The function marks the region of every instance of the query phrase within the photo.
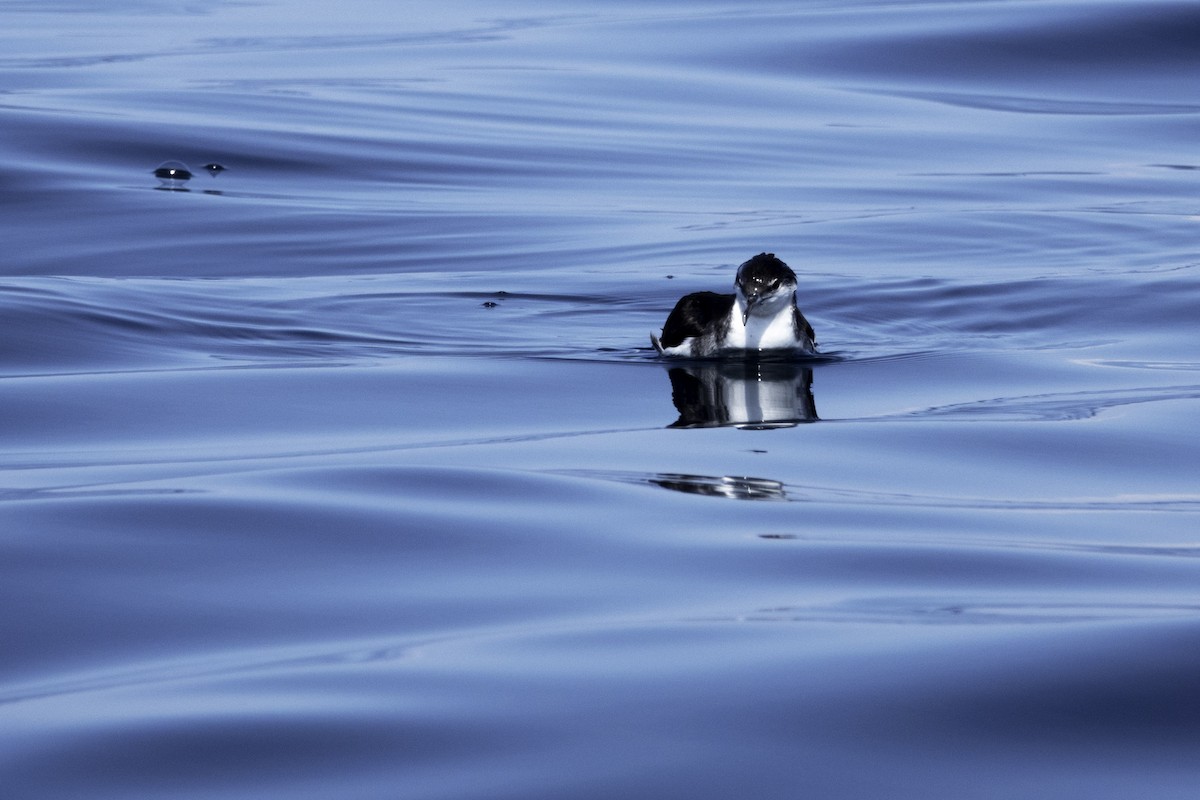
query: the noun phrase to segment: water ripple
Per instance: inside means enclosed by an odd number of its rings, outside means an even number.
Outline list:
[[[734,500],[771,500],[797,503],[830,504],[851,507],[901,507],[910,508],[1033,511],[1078,511],[1165,512],[1194,513],[1200,510],[1200,494],[1163,493],[1142,495],[1134,493],[1089,497],[1059,497],[1041,500],[1025,498],[956,496],[901,492],[870,491],[852,487],[784,482],[770,478],[729,475],[704,475],[673,473],[648,474],[607,470],[563,470],[558,473],[638,485],[650,485],[673,491]]]

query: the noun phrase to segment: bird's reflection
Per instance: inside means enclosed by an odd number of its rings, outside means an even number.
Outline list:
[[[668,427],[682,428],[732,426],[744,429],[766,429],[788,427],[818,420],[812,389],[812,369],[796,363],[783,361],[739,361],[733,362],[697,363],[669,368],[673,402],[680,417]]]

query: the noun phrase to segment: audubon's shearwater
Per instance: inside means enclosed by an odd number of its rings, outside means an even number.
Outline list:
[[[734,295],[703,291],[689,294],[679,300],[664,324],[661,338],[652,333],[650,338],[656,350],[663,356],[698,358],[776,353],[814,354],[816,346],[814,331],[796,304],[795,296],[797,279],[791,268],[772,253],[764,252],[741,264],[737,270]]]

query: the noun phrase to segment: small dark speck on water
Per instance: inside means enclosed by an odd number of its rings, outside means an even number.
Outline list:
[[[481,305],[486,308],[493,308],[498,306],[499,304],[493,301],[486,301]]]
[[[170,180],[185,181],[190,179],[193,175],[189,168],[182,161],[165,161],[154,170],[154,175],[158,178],[164,180]]]
[[[208,171],[211,176],[216,177],[221,172],[225,171],[227,168],[220,164],[214,162],[212,163],[205,164],[203,168]]]

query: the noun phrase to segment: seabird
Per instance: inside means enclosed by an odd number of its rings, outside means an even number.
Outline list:
[[[814,354],[816,345],[814,330],[796,305],[795,296],[797,279],[790,267],[772,253],[764,252],[741,264],[737,270],[734,294],[721,294],[707,291],[688,294],[679,300],[664,324],[661,338],[651,333],[651,342],[660,355],[673,357],[698,358],[779,353]]]

